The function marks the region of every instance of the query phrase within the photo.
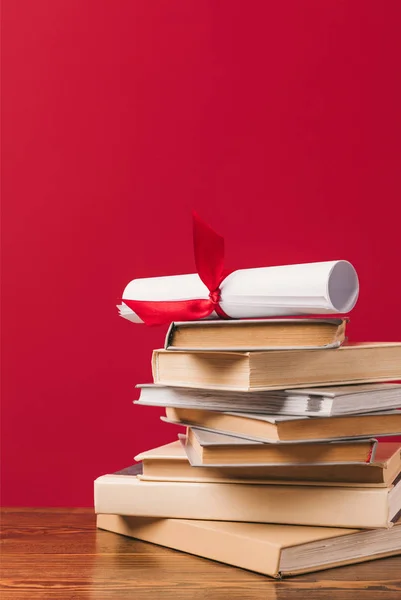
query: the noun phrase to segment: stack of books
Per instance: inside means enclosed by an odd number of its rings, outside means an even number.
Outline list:
[[[347,344],[346,339],[347,318],[282,319],[184,322],[171,324],[164,349],[153,351],[153,384],[140,385],[139,405],[165,406],[164,422],[182,425],[182,432],[173,443],[146,451],[135,457],[136,465],[98,478],[95,482],[95,507],[99,528],[276,577],[302,573],[401,553],[401,443],[385,442],[383,438],[401,433],[401,384],[390,383],[401,379],[401,343]]]

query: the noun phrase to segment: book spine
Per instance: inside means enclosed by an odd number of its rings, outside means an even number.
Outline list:
[[[95,512],[148,517],[172,518],[271,523],[353,528],[386,528],[391,526],[388,519],[388,488],[356,488],[267,485],[257,486],[213,483],[145,482],[133,477],[113,475],[106,475],[95,480]]]
[[[159,355],[158,353],[155,349],[152,354],[152,365],[151,363],[152,370],[152,374],[154,383],[158,383],[159,381],[159,365],[158,363],[159,359]]]
[[[262,541],[252,539],[226,531],[217,531],[213,528],[209,529],[202,523],[199,527],[196,521],[182,521],[178,519],[144,519],[133,517],[127,517],[111,514],[98,514],[97,519],[97,527],[102,529],[192,554],[209,559],[274,577],[278,577],[281,550],[278,546]]]

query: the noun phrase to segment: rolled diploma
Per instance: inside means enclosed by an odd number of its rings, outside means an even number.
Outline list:
[[[346,313],[352,309],[357,301],[359,290],[358,276],[354,268],[347,260],[332,261],[237,270],[228,275],[221,285],[221,307],[226,314],[233,319],[316,314]],[[207,299],[210,293],[197,274],[187,274],[172,276],[135,279],[126,286],[122,298],[136,300],[163,301],[197,299]],[[134,322],[141,323],[141,319],[128,307],[124,304],[119,307],[121,316]],[[211,318],[218,318],[217,313],[212,313]]]

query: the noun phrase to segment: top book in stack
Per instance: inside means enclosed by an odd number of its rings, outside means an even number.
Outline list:
[[[340,346],[345,340],[346,325],[349,319],[343,318],[287,318],[281,319],[218,320],[183,322],[172,322],[166,337],[164,349],[168,350],[205,351],[240,351],[300,349],[335,348]]]

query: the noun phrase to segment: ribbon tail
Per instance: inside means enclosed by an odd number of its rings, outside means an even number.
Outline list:
[[[123,299],[122,302],[132,309],[146,325],[158,325],[167,324],[173,321],[184,321],[199,320],[209,316],[215,308],[211,300],[207,299],[182,300],[172,301],[144,301]]]
[[[224,277],[224,238],[217,233],[205,222],[201,219],[195,211],[193,213],[193,232],[194,252],[196,268],[200,278],[209,290],[211,292],[218,289]]]

